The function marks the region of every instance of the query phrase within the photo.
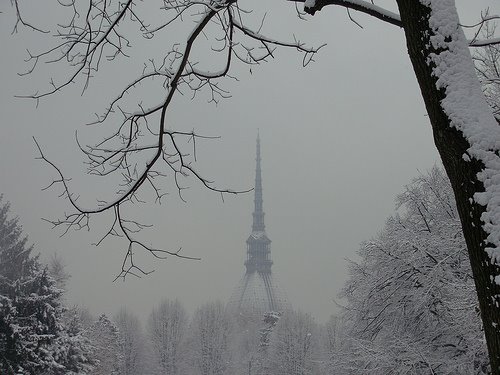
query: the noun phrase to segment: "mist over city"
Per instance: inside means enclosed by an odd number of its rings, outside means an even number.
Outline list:
[[[0,375],[112,374],[119,375],[195,375],[500,374],[500,67],[499,2],[492,0],[344,0],[305,0],[274,2],[165,0],[151,1],[109,0],[38,2],[16,0],[0,3],[1,60],[0,79]]]

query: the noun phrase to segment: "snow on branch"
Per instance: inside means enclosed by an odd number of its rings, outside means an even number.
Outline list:
[[[476,29],[474,35],[472,39],[468,41],[470,47],[485,47],[492,46],[500,44],[500,37],[495,37],[495,26],[492,33],[487,33],[486,37],[480,38],[479,37],[483,32],[484,29],[491,29],[490,25],[494,25],[499,19],[500,21],[500,16],[496,15],[490,15],[488,9],[481,13],[481,20],[475,24],[471,25],[460,25],[464,28],[469,29]]]
[[[335,5],[342,6],[348,9],[356,10],[374,17],[390,24],[400,27],[402,27],[401,17],[396,13],[387,10],[367,1],[359,0],[291,0],[289,1],[304,2],[304,8],[305,12],[314,15],[316,12],[321,10],[324,6],[331,5]]]
[[[469,46],[472,47],[483,47],[500,44],[500,37],[496,37],[498,38],[482,39],[477,39],[469,42]]]

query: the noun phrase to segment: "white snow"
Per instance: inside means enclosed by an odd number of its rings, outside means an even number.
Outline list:
[[[469,45],[477,47],[484,46],[491,44],[500,44],[500,37],[496,38],[486,39],[483,40],[481,39],[477,39],[469,42]]]
[[[390,11],[365,0],[349,0],[348,3],[360,8],[364,8],[368,11],[372,11],[381,15],[386,18],[391,19],[398,21],[401,21],[399,14]],[[316,0],[305,0],[304,4],[304,8],[307,9],[314,8],[316,5]]]
[[[363,0],[350,0],[349,3],[354,4],[367,9],[372,10],[388,18],[394,19],[400,21],[401,21],[399,14],[397,14],[367,1]]]
[[[420,0],[422,4],[431,7],[430,25],[436,34],[430,38],[433,47],[445,49],[438,54],[431,54],[429,64],[435,65],[434,74],[438,78],[437,87],[446,91],[446,97],[441,103],[453,126],[462,132],[471,145],[467,152],[471,157],[481,161],[485,167],[483,171],[478,174],[478,179],[484,184],[485,192],[475,194],[474,198],[476,202],[486,207],[486,212],[481,216],[484,223],[483,227],[488,234],[487,241],[494,246],[486,249],[493,262],[500,264],[500,158],[495,154],[495,150],[500,150],[500,129],[485,99],[475,73],[466,38],[460,26],[454,0]],[[497,284],[500,284],[500,279],[496,279]]]
[[[307,8],[314,8],[316,3],[316,1],[314,0],[306,0],[304,4],[304,7]]]

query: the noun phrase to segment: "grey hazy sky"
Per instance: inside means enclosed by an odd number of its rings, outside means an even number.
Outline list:
[[[406,51],[403,32],[396,27],[353,13],[364,29],[349,21],[344,9],[336,7],[325,9],[307,22],[298,20],[291,2],[259,2],[254,7],[259,15],[268,12],[264,34],[291,39],[293,34],[314,45],[327,43],[311,65],[302,69],[300,56],[293,51],[279,50],[274,60],[253,69],[235,63],[234,73],[240,81],[227,83],[233,97],[216,106],[207,104],[205,95],[192,101],[185,98],[178,99],[169,118],[172,128],[222,136],[221,140],[207,141],[199,145],[197,169],[220,186],[241,189],[253,187],[256,128],[261,133],[264,198],[267,232],[272,241],[275,274],[295,307],[308,311],[322,321],[337,310],[333,302],[347,277],[346,258],[355,259],[359,243],[376,235],[394,209],[394,198],[413,177],[438,161],[425,111]],[[111,240],[96,248],[91,245],[103,232],[104,219],[95,221],[90,232],[71,232],[63,238],[40,218],[55,218],[70,207],[55,194],[40,191],[55,176],[48,166],[36,160],[37,153],[32,140],[35,135],[51,158],[73,179],[73,188],[89,205],[97,198],[113,192],[111,183],[100,183],[83,175],[82,157],[76,147],[74,133],[78,129],[86,139],[98,141],[107,130],[84,127],[86,122],[119,92],[128,76],[141,69],[141,60],[163,47],[137,43],[131,61],[122,59],[104,68],[96,75],[86,96],[80,97],[81,82],[65,92],[42,101],[37,110],[33,102],[13,98],[17,94],[30,93],[46,85],[50,76],[58,75],[48,66],[26,79],[15,74],[24,70],[25,48],[44,48],[40,38],[27,31],[11,35],[14,20],[9,1],[0,4],[1,56],[0,89],[0,190],[11,204],[36,248],[45,256],[57,251],[63,258],[72,277],[69,287],[68,301],[89,307],[93,313],[113,313],[121,306],[127,306],[144,317],[161,298],[179,298],[190,310],[210,299],[226,300],[244,272],[245,241],[250,231],[253,194],[226,196],[223,203],[219,195],[205,190],[193,179],[188,180],[187,205],[179,200],[173,187],[161,206],[145,205],[128,212],[156,226],[143,234],[147,243],[174,250],[182,246],[186,255],[203,257],[199,262],[174,259],[153,262],[147,256],[143,263],[157,270],[148,277],[113,283],[125,251],[123,242]],[[494,13],[500,13],[498,0],[458,0],[457,5],[464,23],[477,22],[481,10],[489,6]],[[200,54],[201,62],[215,64],[214,56]],[[50,17],[41,7],[33,10],[39,18]],[[154,99],[154,92],[144,92],[144,101]],[[392,0],[377,3],[395,9]],[[182,40],[183,29],[171,32]]]

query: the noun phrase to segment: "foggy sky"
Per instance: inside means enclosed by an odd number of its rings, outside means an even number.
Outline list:
[[[271,5],[261,1],[253,7],[261,13],[268,12],[263,33],[291,41],[293,34],[312,45],[327,43],[309,67],[302,68],[301,56],[291,50],[278,50],[275,59],[250,71],[248,66],[235,63],[233,73],[240,81],[228,83],[232,97],[214,106],[203,96],[192,101],[185,97],[176,99],[169,120],[172,127],[223,137],[199,143],[197,170],[220,186],[241,189],[253,187],[255,168],[255,139],[259,128],[261,139],[264,206],[267,233],[272,242],[273,271],[294,306],[312,314],[321,322],[338,310],[334,302],[347,276],[347,258],[354,259],[361,242],[377,235],[389,215],[394,212],[394,198],[414,176],[438,163],[438,156],[433,146],[430,126],[407,54],[402,30],[354,12],[363,29],[350,22],[344,9],[337,7],[326,8],[306,22],[297,19],[293,5],[285,1]],[[54,193],[41,191],[54,177],[53,170],[34,158],[38,155],[31,137],[36,137],[46,152],[73,179],[72,187],[89,206],[96,198],[113,192],[108,185],[85,177],[82,157],[75,143],[75,129],[87,139],[99,140],[102,129],[90,128],[84,125],[117,94],[129,75],[137,72],[142,65],[122,59],[106,66],[96,75],[86,95],[80,96],[82,82],[38,104],[13,97],[46,87],[49,77],[58,75],[49,66],[26,78],[15,74],[25,69],[26,48],[40,49],[40,37],[26,30],[11,36],[14,19],[10,2],[0,4],[1,55],[0,89],[0,192],[12,205],[31,241],[45,258],[56,251],[63,258],[72,277],[68,286],[68,302],[89,307],[92,313],[113,313],[124,305],[144,317],[160,299],[178,297],[190,311],[207,300],[219,299],[226,302],[244,272],[245,240],[250,233],[253,205],[253,193],[225,197],[223,202],[218,194],[208,191],[192,178],[184,182],[191,188],[184,193],[188,203],[181,202],[172,184],[167,186],[169,194],[161,205],[139,205],[127,213],[155,226],[142,234],[148,244],[173,250],[182,247],[184,254],[202,257],[201,261],[143,259],[144,265],[156,272],[141,279],[128,278],[125,282],[112,282],[119,271],[127,244],[118,240],[108,240],[99,247],[91,246],[103,234],[105,219],[95,220],[90,231],[72,232],[61,238],[41,217],[58,218],[70,207]],[[492,13],[500,13],[500,6],[496,0],[457,1],[463,24],[477,22],[482,9],[490,6]],[[139,42],[134,53],[145,57],[151,51]],[[392,0],[378,3],[394,9]],[[31,10],[41,18],[45,8]],[[154,93],[145,93],[145,101]]]

